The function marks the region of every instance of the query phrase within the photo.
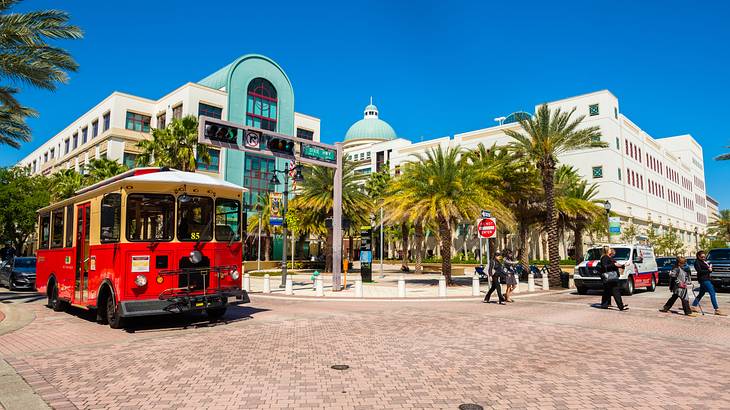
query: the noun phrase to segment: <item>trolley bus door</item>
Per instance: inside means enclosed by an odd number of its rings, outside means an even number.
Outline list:
[[[88,300],[88,279],[90,252],[90,202],[77,206],[77,227],[76,258],[75,282],[74,291],[74,302],[77,304],[82,304]]]

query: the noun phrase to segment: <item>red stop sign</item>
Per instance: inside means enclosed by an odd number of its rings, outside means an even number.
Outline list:
[[[496,222],[495,218],[485,218],[480,220],[478,224],[478,229],[479,235],[483,238],[492,238],[496,236]]]

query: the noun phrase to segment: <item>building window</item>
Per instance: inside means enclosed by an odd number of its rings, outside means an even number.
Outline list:
[[[614,113],[615,119],[618,119],[618,108],[616,107],[614,107]]]
[[[135,166],[137,155],[132,153],[127,153],[126,151],[123,155],[123,163],[126,167],[130,169],[135,168]]]
[[[366,154],[366,158],[369,159],[371,158],[371,152],[368,151]]]
[[[275,187],[269,183],[275,169],[275,162],[274,158],[246,154],[245,158],[244,179],[243,186],[250,191],[244,193],[245,203],[249,209],[253,209],[259,195],[268,195]]]
[[[92,122],[92,133],[91,137],[92,139],[96,137],[98,134],[98,120],[96,120]]]
[[[48,249],[50,241],[50,214],[46,213],[46,214],[41,215],[39,224],[40,228],[40,240],[39,249]]]
[[[86,143],[87,142],[88,134],[88,127],[84,127],[81,132],[82,132],[82,145]]]
[[[68,154],[70,150],[70,140],[68,139],[67,138],[64,142],[64,154]]]
[[[50,159],[54,159],[55,155],[55,150],[56,149],[52,148],[50,150]]]
[[[617,137],[615,141],[616,143],[616,149],[620,151],[620,141],[618,137]]]
[[[197,160],[197,169],[210,172],[219,172],[220,151],[216,149],[207,149],[210,156],[210,164],[207,164],[201,160]]]
[[[591,116],[595,116],[599,115],[599,105],[597,104],[591,104],[593,105],[589,105],[589,115]]]
[[[183,110],[183,105],[182,103],[172,108],[172,115],[173,119],[180,119],[182,118]]]
[[[103,132],[104,132],[110,129],[110,112],[108,112],[103,115]]]
[[[277,92],[273,85],[267,80],[263,78],[256,78],[249,83],[247,95],[246,125],[272,131],[276,131],[277,127],[277,113],[278,105]]]
[[[205,116],[218,119],[222,119],[222,108],[221,108],[203,103],[199,103],[198,116]]]
[[[621,181],[622,179],[622,173],[620,168],[616,171],[618,171],[618,180]]]
[[[300,138],[309,140],[313,140],[314,132],[309,130],[298,128],[297,129],[297,137]]]
[[[166,113],[164,112],[157,116],[157,127],[158,129],[162,129],[165,128],[166,124]]]
[[[74,133],[72,136],[72,148],[74,151],[77,147],[78,145],[78,133]]]
[[[603,167],[601,166],[597,166],[592,168],[592,172],[593,178],[602,178],[603,176]]]
[[[149,132],[150,128],[150,117],[148,116],[131,112],[127,112],[126,121],[126,129],[137,131],[145,132]]]
[[[599,143],[601,140],[600,135],[595,135],[591,137],[591,141],[594,143]]]
[[[47,152],[45,153],[44,154],[44,161],[43,161],[44,163],[48,162],[49,157],[49,153]]]

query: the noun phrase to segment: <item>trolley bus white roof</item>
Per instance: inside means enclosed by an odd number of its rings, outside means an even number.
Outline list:
[[[140,182],[163,183],[174,183],[200,185],[214,186],[223,188],[234,189],[242,191],[247,191],[247,189],[240,186],[221,179],[198,173],[185,172],[176,170],[168,170],[170,171],[148,173],[126,178],[124,182]]]

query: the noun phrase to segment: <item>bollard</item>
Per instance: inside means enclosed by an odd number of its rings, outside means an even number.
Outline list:
[[[520,293],[520,286],[519,275],[515,275],[516,277],[516,284],[514,288],[513,293],[518,294],[516,293]]]
[[[264,277],[263,289],[263,293],[271,293],[270,284],[270,276],[269,274],[265,274]]]
[[[478,275],[474,275],[472,279],[472,296],[480,296],[480,286],[479,277]]]
[[[293,283],[292,279],[290,275],[287,275],[287,277],[285,285],[285,294],[288,295],[293,295]]]
[[[316,296],[324,296],[324,290],[323,277],[319,276],[316,279]]]
[[[250,274],[246,273],[243,276],[243,290],[247,291],[245,292],[249,292],[251,291],[250,284]]]
[[[575,289],[575,284],[574,279],[572,275],[570,275],[569,278],[569,289]]]
[[[446,297],[447,295],[446,284],[446,280],[445,276],[441,275],[439,279],[438,288],[438,296],[441,297]]]
[[[532,272],[528,274],[528,292],[534,292],[535,290],[535,285],[534,276],[534,272],[533,274]]]
[[[398,297],[401,298],[405,298],[406,296],[406,289],[405,280],[404,276],[400,276],[398,280]]]
[[[549,290],[549,286],[548,273],[545,271],[546,272],[542,272],[542,289],[543,291],[547,291]]]
[[[364,297],[363,296],[363,284],[362,279],[357,279],[355,282],[355,297],[360,298]]]

